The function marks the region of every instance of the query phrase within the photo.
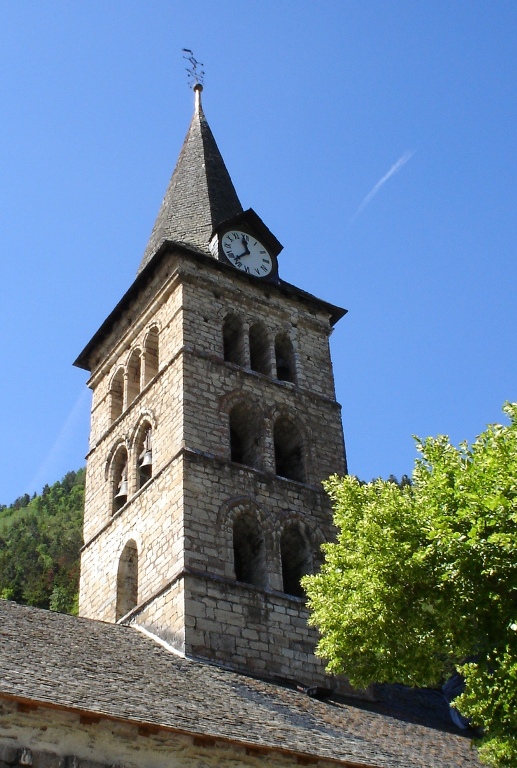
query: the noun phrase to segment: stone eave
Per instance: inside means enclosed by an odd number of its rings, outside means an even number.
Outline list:
[[[197,731],[173,726],[152,720],[135,719],[131,717],[122,717],[114,715],[101,709],[88,709],[72,706],[57,704],[45,699],[35,699],[13,695],[0,691],[0,699],[17,703],[20,712],[31,713],[40,708],[73,714],[79,716],[81,724],[91,726],[96,726],[103,720],[115,723],[121,723],[138,728],[141,735],[146,736],[156,735],[160,732],[166,732],[180,736],[192,738],[196,746],[214,747],[216,744],[232,746],[238,749],[245,749],[248,755],[258,757],[270,754],[277,754],[294,758],[299,765],[322,764],[340,765],[344,768],[379,768],[378,764],[362,762],[358,763],[330,756],[321,756],[316,752],[298,751],[284,747],[235,738],[230,738],[217,734],[201,730]]]

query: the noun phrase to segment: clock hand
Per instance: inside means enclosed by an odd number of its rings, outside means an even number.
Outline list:
[[[242,253],[238,254],[234,254],[233,252],[227,252],[227,256],[234,259],[236,261],[240,260],[243,257],[251,254],[248,247],[247,242],[244,236],[241,239],[241,243],[244,247],[245,249]]]
[[[241,258],[250,254],[249,250],[247,250],[240,254],[234,255],[233,256],[234,260],[237,261],[241,259]]]
[[[245,248],[245,250],[241,256],[247,255],[251,254],[250,253],[245,237],[243,237],[241,241]]]

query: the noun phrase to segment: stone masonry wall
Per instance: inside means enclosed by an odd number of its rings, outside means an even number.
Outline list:
[[[87,467],[85,498],[84,547],[81,560],[80,613],[86,616],[115,622],[118,562],[124,546],[132,539],[137,545],[139,556],[138,590],[139,602],[160,589],[174,571],[181,569],[183,556],[181,495],[182,491],[182,469],[175,460],[182,445],[183,398],[182,331],[181,312],[182,288],[176,279],[170,279],[171,263],[165,263],[160,273],[163,284],[155,280],[156,285],[144,293],[131,309],[130,318],[121,318],[120,325],[104,340],[102,362],[92,373],[90,384],[94,390],[90,444]],[[159,327],[159,371],[111,425],[109,383],[120,366],[125,367],[132,351],[143,348],[146,333],[150,327]],[[113,515],[114,488],[111,467],[113,457],[120,444],[127,448],[129,492],[127,503]],[[136,441],[139,427],[144,420],[152,425],[153,477],[142,489],[138,488],[138,452]]]
[[[117,578],[123,548],[131,541],[138,558],[138,601],[125,620],[146,626],[180,650],[244,670],[321,683],[325,678],[321,663],[312,655],[316,636],[307,626],[303,600],[284,595],[280,541],[284,528],[297,524],[311,552],[306,565],[310,571],[319,567],[321,543],[333,536],[330,505],[319,484],[328,474],[345,472],[340,406],[336,403],[328,339],[331,330],[326,310],[317,304],[186,255],[164,259],[157,275],[102,342],[90,383],[94,391],[91,442],[87,472],[85,529],[80,596],[81,615],[116,622]],[[127,370],[132,353],[144,349],[146,334],[156,326],[159,334],[159,371],[146,383],[143,360],[141,392],[110,425],[111,383],[118,370]],[[237,582],[232,529],[237,515],[248,512],[255,517],[263,538],[264,572],[262,588]],[[273,431],[278,418],[288,418],[298,429],[304,470],[303,482],[276,476]],[[229,414],[236,403],[245,403],[257,417],[256,462],[250,467],[231,460]],[[244,342],[244,356],[238,365],[223,358],[223,324],[229,311],[240,318]],[[295,382],[278,381],[275,358],[275,337],[281,333],[291,339],[296,369]],[[120,445],[128,449],[129,487],[127,502],[115,512],[113,466]],[[137,436],[142,423],[152,425],[152,477],[139,489]],[[265,373],[250,370],[249,328],[260,321],[267,337]]]
[[[235,579],[233,556],[233,524],[235,517],[245,509],[252,509],[257,516],[264,536],[269,587],[278,590],[282,589],[280,554],[280,536],[285,525],[294,521],[301,521],[311,542],[314,555],[314,569],[319,564],[320,544],[333,538],[329,500],[325,493],[317,488],[279,478],[263,472],[228,461],[219,461],[199,453],[189,452],[185,457],[184,501],[185,565],[198,571]]]
[[[308,614],[302,599],[230,582],[197,575],[187,575],[185,588],[186,636],[185,652],[195,657],[227,664],[231,668],[271,679],[295,681],[302,685],[334,688],[337,684],[331,677],[325,674],[324,663],[313,653],[318,637],[316,630],[307,626]]]
[[[220,661],[240,670],[256,674],[295,680],[313,685],[331,686],[321,661],[313,655],[318,633],[307,625],[308,614],[303,599],[284,594],[280,542],[283,529],[294,522],[302,525],[313,555],[311,570],[316,570],[321,559],[320,545],[331,537],[329,500],[321,490],[229,462],[218,461],[196,453],[189,453],[185,458],[185,564],[190,573],[186,576],[185,603],[185,652],[197,657]],[[233,523],[237,516],[248,510],[257,516],[264,539],[266,574],[266,586],[261,588],[236,582],[233,546]]]
[[[111,517],[111,500],[113,493],[109,477],[110,461],[117,447],[122,444],[128,448],[130,496],[135,493],[137,485],[136,456],[133,451],[136,432],[143,419],[148,419],[153,426],[153,459],[156,470],[168,463],[181,447],[182,431],[182,379],[183,375],[180,351],[182,347],[181,305],[182,297],[181,286],[177,283],[161,291],[155,302],[141,307],[144,316],[129,326],[121,321],[124,331],[120,340],[111,339],[113,350],[106,350],[106,358],[101,366],[93,372],[90,382],[94,392],[91,420],[90,449],[87,459],[84,538],[86,543]],[[126,408],[114,423],[110,425],[110,382],[120,366],[125,369],[131,353],[137,349],[142,349],[146,331],[156,325],[159,331],[159,372],[142,390],[132,403]]]
[[[116,621],[117,576],[120,558],[125,545],[131,540],[136,543],[138,552],[138,604],[147,601],[169,583],[174,574],[180,572],[184,564],[183,506],[183,473],[181,457],[177,457],[158,474],[154,477],[118,512],[110,519],[101,532],[83,547],[81,565],[80,600],[80,615],[112,622]],[[178,615],[182,614],[182,609],[178,608]],[[179,629],[175,624],[174,631]]]

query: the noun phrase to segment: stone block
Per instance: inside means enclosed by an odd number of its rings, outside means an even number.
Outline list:
[[[65,768],[65,759],[59,755],[51,752],[38,752],[33,753],[33,768]]]
[[[8,765],[12,765],[18,762],[18,753],[19,751],[17,747],[8,744],[4,744],[0,743],[0,761]]]

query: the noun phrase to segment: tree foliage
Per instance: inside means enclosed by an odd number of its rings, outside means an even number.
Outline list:
[[[76,613],[79,573],[79,555],[82,542],[82,529],[84,498],[84,469],[77,472],[70,472],[60,481],[50,487],[46,485],[41,495],[31,498],[27,495],[18,499],[11,506],[0,508],[0,597],[35,606],[63,612]]]
[[[363,485],[355,477],[331,477],[325,486],[334,503],[336,525],[339,531],[336,543],[325,545],[325,562],[319,574],[304,578],[313,623],[322,633],[317,653],[327,660],[329,671],[346,674],[354,685],[363,687],[373,682],[397,682],[417,686],[438,686],[457,668],[465,678],[466,690],[455,702],[458,709],[484,730],[479,753],[492,766],[517,766],[517,403],[504,406],[510,425],[491,425],[471,445],[464,443],[456,448],[443,436],[416,442],[422,458],[417,459],[411,484],[379,480]]]

